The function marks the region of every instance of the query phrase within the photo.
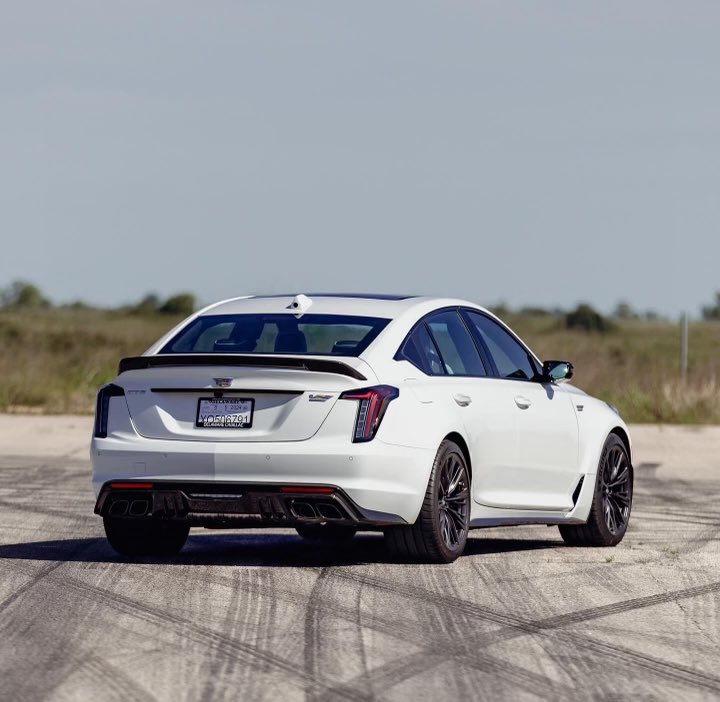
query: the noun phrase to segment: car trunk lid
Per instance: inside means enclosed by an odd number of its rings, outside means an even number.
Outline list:
[[[256,357],[243,361],[242,357],[216,358],[150,356],[122,360],[120,376],[116,382],[124,388],[131,419],[138,433],[147,438],[228,442],[259,441],[298,441],[308,439],[316,433],[343,391],[372,384],[373,376],[367,364],[356,358],[342,360],[268,357],[268,364]],[[233,410],[252,411],[250,426],[210,426],[202,426],[201,401],[204,415],[225,404]],[[247,415],[235,415],[243,420],[249,419]]]

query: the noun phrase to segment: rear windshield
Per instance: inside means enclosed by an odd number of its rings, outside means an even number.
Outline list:
[[[290,314],[254,314],[250,315],[212,315],[202,316],[194,320],[163,347],[160,354],[184,353],[273,354],[305,354],[347,356],[359,356],[391,320],[386,319],[352,316],[307,314],[298,319]]]

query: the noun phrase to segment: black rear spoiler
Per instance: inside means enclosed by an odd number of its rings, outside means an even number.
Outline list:
[[[192,354],[183,355],[177,354],[129,357],[123,358],[119,363],[118,374],[128,371],[158,367],[203,366],[235,366],[258,367],[312,371],[344,375],[361,381],[368,380],[365,376],[347,364],[337,360],[296,357],[283,357],[256,355]]]

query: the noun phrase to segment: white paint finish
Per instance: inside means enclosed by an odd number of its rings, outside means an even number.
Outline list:
[[[501,524],[530,520],[573,521],[586,519],[590,494],[584,488],[574,509],[571,497],[580,476],[586,476],[585,484],[592,486],[602,445],[611,429],[624,423],[607,405],[568,385],[545,385],[530,381],[426,375],[406,361],[393,360],[397,350],[413,325],[429,312],[446,307],[466,307],[490,313],[467,301],[431,297],[391,300],[315,297],[308,314],[339,314],[382,317],[392,320],[360,357],[334,357],[363,372],[367,382],[332,373],[241,367],[158,368],[123,373],[116,382],[125,388],[132,421],[122,413],[122,403],[112,402],[108,439],[94,439],[95,487],[109,477],[131,477],[137,463],[146,463],[143,477],[202,476],[207,479],[328,483],[346,489],[363,509],[395,514],[412,523],[420,508],[435,454],[443,438],[452,432],[460,435],[469,448],[473,478],[472,520]],[[232,387],[247,389],[257,404],[252,430],[197,429],[194,425],[198,394],[151,394],[151,387],[212,388],[212,377],[232,377]],[[351,443],[357,402],[336,399],[343,390],[376,384],[390,384],[400,389],[400,396],[391,402],[375,439],[365,444]],[[294,296],[233,299],[210,307],[198,314],[288,313]],[[309,402],[309,392],[334,395],[327,403]],[[300,390],[303,395],[263,395],[262,390]],[[167,340],[168,334],[149,350],[156,353]],[[583,403],[583,413],[576,414],[575,403]]]

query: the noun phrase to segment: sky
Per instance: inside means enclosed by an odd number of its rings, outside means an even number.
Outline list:
[[[151,290],[163,295],[190,289],[204,302],[242,294],[329,290],[415,293],[458,296],[482,303],[570,307],[582,299],[608,311],[620,300],[669,315],[698,311],[720,287],[720,3],[702,2],[556,0],[549,2],[273,0],[28,2],[5,3],[0,24],[0,288],[19,278],[31,280],[58,303],[81,299],[105,306],[132,302]]]

